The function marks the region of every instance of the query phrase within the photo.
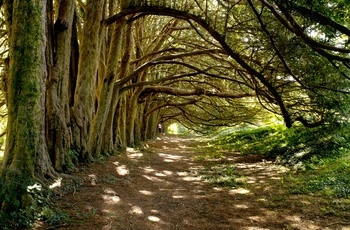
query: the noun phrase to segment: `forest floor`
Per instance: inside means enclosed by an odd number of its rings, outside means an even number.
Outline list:
[[[288,170],[258,156],[250,155],[242,155],[238,152],[225,152],[222,158],[208,159],[201,157],[205,152],[207,142],[196,138],[171,136],[166,135],[145,144],[146,148],[141,151],[129,148],[126,154],[111,157],[104,161],[80,167],[78,172],[72,174],[75,178],[79,178],[79,185],[74,182],[63,183],[58,197],[53,203],[66,215],[67,223],[50,226],[39,225],[34,229],[67,229],[82,230],[100,229],[104,230],[115,229],[119,230],[194,229],[245,229],[249,230],[282,229],[339,229],[350,230],[350,213],[330,213],[324,212],[325,202],[324,198],[313,195],[298,195],[290,193],[282,178]],[[202,178],[204,174],[221,174],[213,168],[220,165],[232,165],[231,169],[239,178],[243,178],[241,185],[234,188],[216,186]]]

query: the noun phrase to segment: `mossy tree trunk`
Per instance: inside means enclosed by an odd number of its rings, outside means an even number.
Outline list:
[[[8,111],[8,122],[5,155],[1,175],[1,195],[2,211],[16,210],[29,207],[33,202],[30,196],[26,195],[26,187],[34,182],[37,177],[50,176],[54,173],[49,161],[45,136],[45,83],[48,71],[47,52],[47,28],[45,28],[47,20],[47,4],[46,0],[34,0],[28,1],[16,0],[14,1],[6,1],[5,6],[8,13],[7,24],[9,35],[9,45],[10,49],[9,54],[10,59],[8,75],[8,99],[7,103]]]

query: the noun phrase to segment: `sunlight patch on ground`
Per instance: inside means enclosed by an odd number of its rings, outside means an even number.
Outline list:
[[[173,175],[173,172],[171,171],[163,170],[163,172],[164,174],[169,176]]]
[[[201,181],[201,178],[200,178],[196,176],[192,176],[188,174],[190,173],[186,172],[177,172],[177,175],[182,177],[182,180],[187,181]]]
[[[121,176],[124,176],[129,174],[130,173],[129,170],[126,165],[119,165],[119,162],[114,162],[114,165],[118,166],[116,168],[117,173]]]
[[[132,206],[130,211],[128,212],[131,214],[135,214],[140,215],[144,214],[141,208],[142,207],[136,206]]]
[[[173,195],[172,198],[177,199],[181,199],[186,198],[186,196],[180,195]]]
[[[300,222],[301,220],[302,219],[298,216],[287,216],[286,219],[287,220],[295,222]]]
[[[183,177],[182,180],[190,182],[195,181],[201,181],[201,178],[194,176],[185,176],[187,177]]]
[[[163,173],[159,172],[157,173],[156,173],[153,175],[160,177],[166,177],[167,175]]]
[[[255,178],[250,177],[247,181],[248,184],[253,184],[257,182]]]
[[[119,175],[124,176],[129,174],[129,171],[125,165],[121,165],[121,166],[116,167],[116,170]]]
[[[300,229],[302,227],[304,229],[320,229],[320,226],[314,224],[313,221],[305,220],[304,220],[299,216],[295,215],[293,216],[287,216],[285,219],[289,221],[290,223],[291,221],[290,226],[294,227],[296,229]],[[341,228],[342,230],[346,230],[346,228]],[[334,229],[332,228],[323,228],[326,229]]]
[[[249,220],[257,222],[261,222],[262,221],[262,217],[260,216],[252,216],[248,217]]]
[[[158,182],[163,182],[165,181],[156,177],[151,176],[143,175],[143,177],[151,181]]]
[[[119,200],[121,200],[119,196],[117,196],[115,191],[114,190],[110,188],[107,188],[103,191],[108,194],[102,195],[103,201],[104,199],[107,204],[115,204],[119,202],[121,201]]]
[[[240,209],[247,209],[250,207],[248,205],[244,204],[237,204],[236,203],[235,208]]]
[[[177,172],[178,176],[183,176],[183,177],[188,175],[188,172]]]
[[[155,172],[155,169],[151,168],[153,167],[148,166],[146,167],[141,168],[141,170],[142,168],[145,173],[150,173]]]
[[[141,168],[144,172],[148,174],[153,173],[155,176],[160,177],[172,176],[174,173],[171,171],[165,170],[161,171],[157,171],[151,167],[149,166],[145,167],[141,167]]]
[[[161,220],[161,219],[155,216],[148,216],[148,220],[152,221],[153,222],[160,222]]]
[[[182,156],[167,154],[162,153],[158,153],[159,156],[165,159],[163,160],[166,162],[175,162],[175,160],[179,160],[183,158]]]
[[[172,191],[172,197],[175,199],[183,199],[187,197],[187,196],[183,194],[187,191],[184,189],[175,189],[173,190]]]
[[[126,151],[128,158],[136,160],[134,159],[138,159],[142,157],[143,155],[144,154],[134,148],[129,148],[129,146],[126,150]]]
[[[62,179],[63,178],[58,178],[54,181],[55,182],[48,187],[51,189],[52,189],[56,187],[61,187]]]
[[[91,185],[96,185],[96,180],[97,176],[94,174],[90,174],[89,177],[91,180]]]
[[[116,193],[113,189],[109,188],[106,188],[104,191],[105,193],[110,194],[116,195]]]
[[[263,202],[267,202],[269,201],[265,198],[260,198],[258,199],[256,200],[258,201]]]
[[[154,193],[150,191],[146,190],[139,190],[139,193],[144,194],[142,195],[152,196]]]
[[[115,204],[119,202],[120,202],[121,199],[117,196],[103,195],[102,194],[103,201],[104,199],[106,203],[109,204]]]
[[[238,194],[249,194],[250,192],[251,191],[243,188],[236,188],[238,189],[233,189],[229,191],[229,194],[233,195]]]

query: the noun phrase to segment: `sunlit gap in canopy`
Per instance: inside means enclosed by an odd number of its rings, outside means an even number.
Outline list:
[[[167,129],[167,133],[172,134],[185,134],[189,132],[189,130],[181,124],[179,123],[173,123],[169,125]]]

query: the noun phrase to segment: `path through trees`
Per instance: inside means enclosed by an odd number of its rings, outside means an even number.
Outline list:
[[[293,195],[288,193],[281,180],[286,168],[276,165],[257,156],[242,155],[237,152],[225,152],[224,158],[203,160],[199,157],[207,152],[207,141],[194,138],[171,136],[163,136],[157,140],[146,143],[146,148],[141,151],[129,148],[126,155],[112,157],[107,161],[80,168],[73,176],[80,180],[81,184],[74,184],[64,179],[61,187],[55,188],[60,192],[56,204],[63,211],[68,211],[71,222],[57,226],[57,229],[150,229],[261,229],[338,229],[347,229],[344,220],[321,214],[322,200],[308,195]],[[241,184],[234,188],[217,187],[200,177],[206,174],[221,174],[215,168],[229,165],[235,175],[241,179]],[[42,226],[36,229],[44,229]]]

